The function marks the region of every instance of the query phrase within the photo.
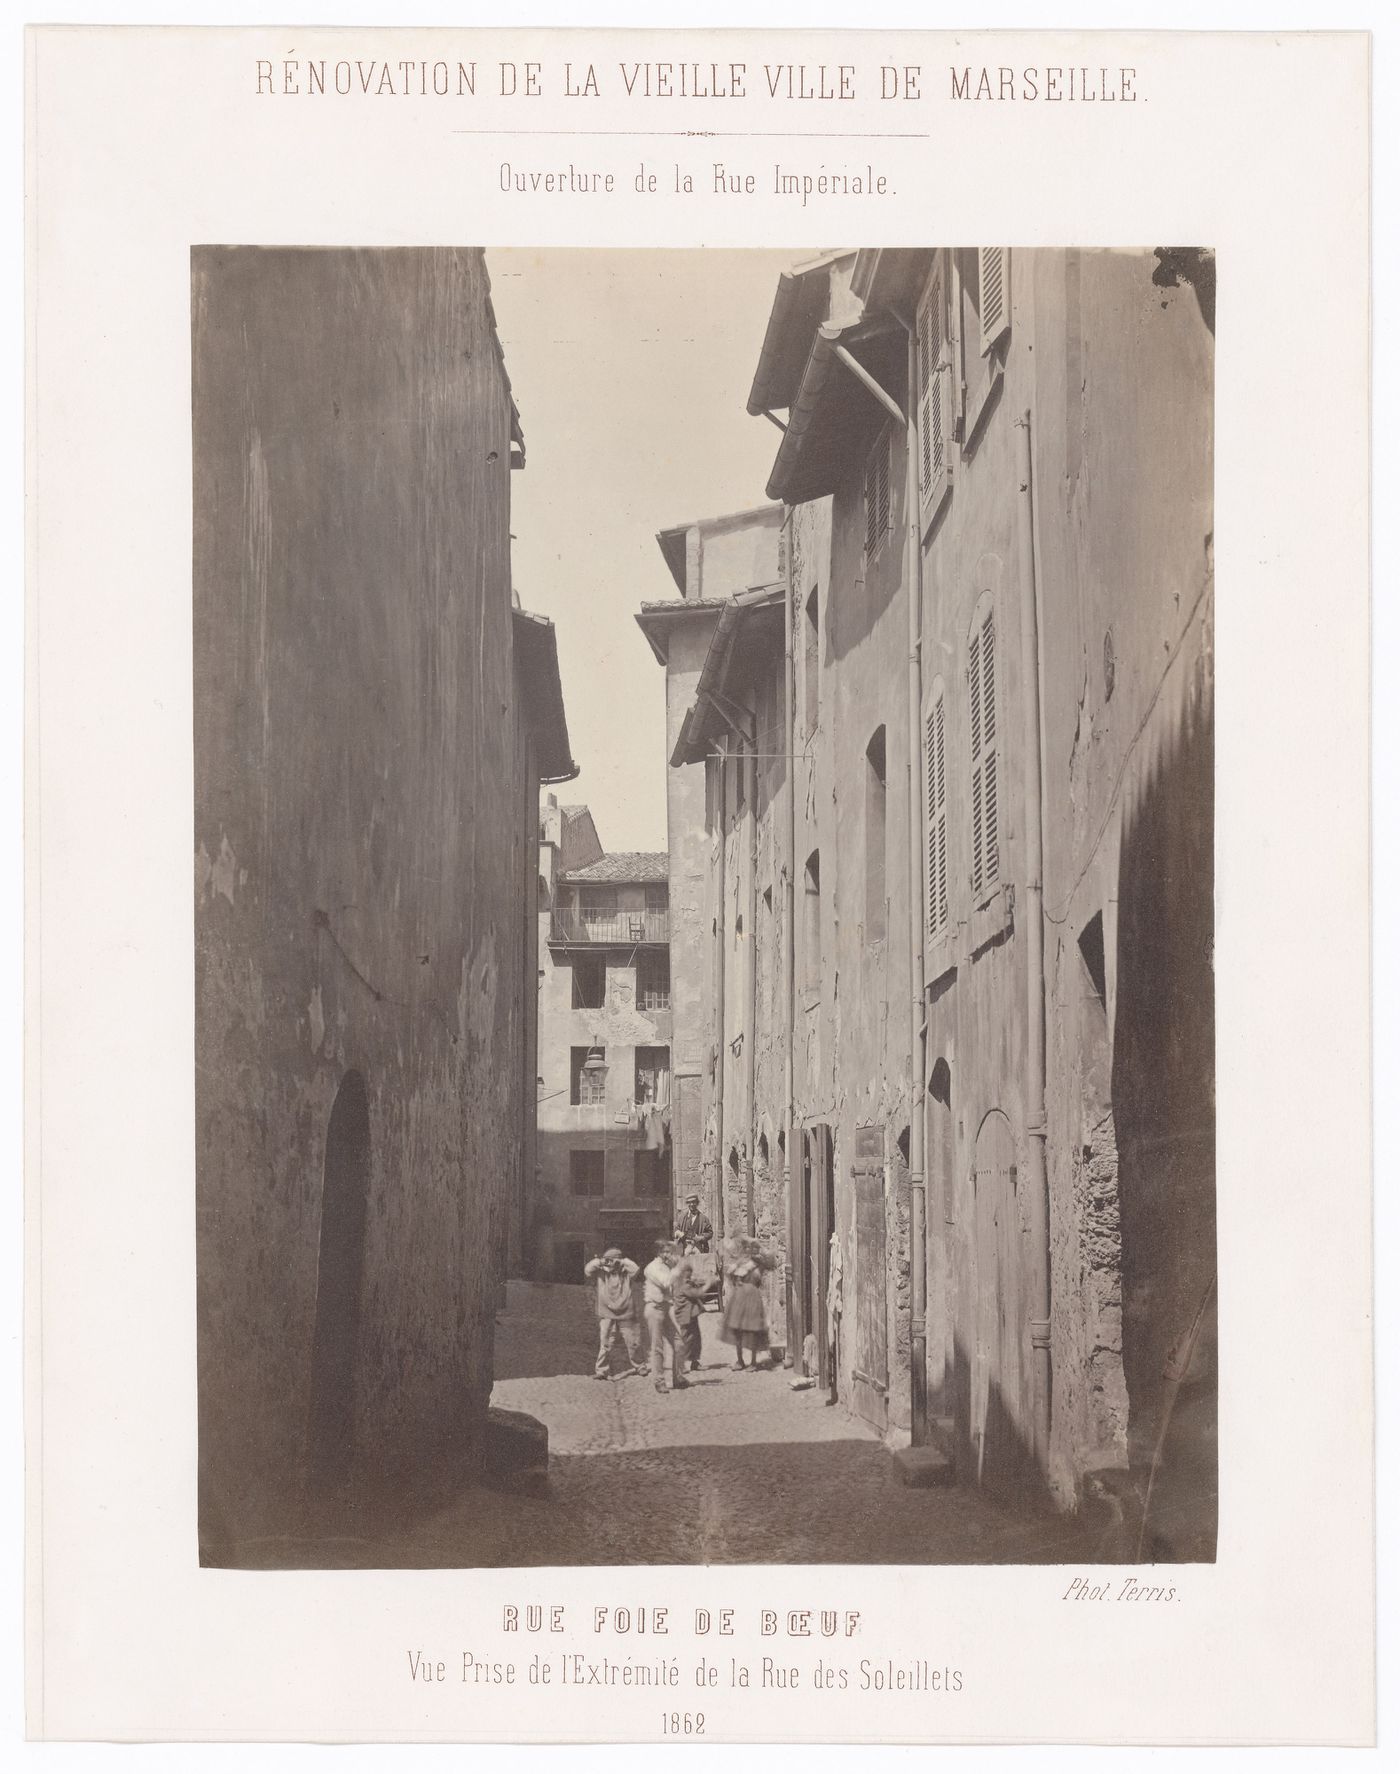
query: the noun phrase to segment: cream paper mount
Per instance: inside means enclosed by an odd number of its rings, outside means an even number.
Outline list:
[[[1359,35],[37,29],[27,36],[29,383],[27,1370],[29,1731],[49,1740],[1369,1742],[1373,1728],[1366,729],[1368,41]],[[643,1270],[612,1331],[591,1259],[614,1246]],[[684,1231],[701,1335],[690,1371],[685,1286],[654,1248]]]

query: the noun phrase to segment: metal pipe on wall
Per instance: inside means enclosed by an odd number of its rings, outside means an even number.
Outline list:
[[[1027,994],[1027,1088],[1026,1125],[1030,1178],[1030,1223],[1033,1267],[1031,1333],[1033,1376],[1033,1441],[1037,1467],[1048,1480],[1051,1403],[1050,1329],[1051,1287],[1046,1102],[1045,965],[1043,907],[1043,761],[1041,727],[1041,669],[1032,480],[1031,414],[1027,410],[1017,421],[1017,547],[1020,602],[1020,650],[1026,690],[1022,698],[1025,781]]]
[[[715,1018],[713,1051],[715,1068],[713,1097],[715,1126],[713,1159],[715,1183],[714,1223],[717,1241],[726,1236],[725,1187],[725,1088],[724,1041],[726,974],[726,943],[725,918],[727,851],[726,827],[728,814],[727,801],[728,757],[726,749],[720,746],[715,755],[716,783],[716,839],[718,850],[717,884],[712,952],[713,963]]]
[[[917,343],[914,325],[906,323],[907,336],[905,501],[906,505],[904,578],[907,591],[908,629],[908,808],[910,1015],[910,1151],[911,1439],[918,1445],[928,1440],[927,1353],[927,1231],[925,1150],[926,1020],[924,1015],[922,724],[922,572],[921,517],[918,478],[917,386]]]
[[[746,954],[747,975],[745,1044],[746,1054],[746,1121],[748,1126],[746,1229],[749,1236],[756,1236],[756,1193],[755,1170],[758,1137],[756,1091],[757,1030],[757,905],[758,895],[757,844],[758,722],[755,713],[753,738],[745,760],[748,782],[745,850],[748,875]]]
[[[859,362],[847,348],[837,344],[834,348],[834,354],[871,393],[894,419],[898,424],[906,424],[906,416],[898,403],[869,371]],[[901,317],[900,325],[908,325]]]
[[[785,1187],[788,1231],[788,1350],[795,1366],[801,1360],[799,1329],[796,1319],[792,1272],[795,1253],[801,1249],[800,1241],[794,1239],[794,1194],[792,1184],[795,1162],[794,1042],[795,1038],[795,877],[797,773],[795,698],[795,607],[796,588],[793,509],[788,506],[783,521],[787,532],[785,554],[784,644],[785,695],[784,716],[788,764],[787,775],[786,864],[783,892],[784,933],[783,982],[786,1024],[783,1086]]]

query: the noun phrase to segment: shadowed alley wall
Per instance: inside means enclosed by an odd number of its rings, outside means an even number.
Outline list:
[[[314,1420],[321,1483],[343,1487],[429,1474],[438,1455],[469,1465],[491,1382],[492,1313],[509,1198],[520,1188],[523,949],[520,884],[533,864],[534,788],[513,668],[508,526],[512,407],[494,333],[484,261],[479,250],[325,251],[209,247],[193,251],[194,591],[198,1313],[201,1545],[206,1562],[234,1562],[283,1529],[299,1508]]]

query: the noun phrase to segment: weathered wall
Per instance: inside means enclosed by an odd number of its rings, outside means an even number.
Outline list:
[[[715,599],[775,583],[779,572],[779,550],[784,508],[776,504],[715,519],[707,519],[694,526],[698,544],[694,562],[687,575],[686,597]]]
[[[577,1241],[584,1243],[586,1259],[612,1244],[646,1246],[672,1229],[670,1196],[641,1199],[634,1194],[634,1154],[643,1144],[632,1114],[637,1046],[672,1046],[672,1013],[640,1010],[636,1002],[636,967],[631,951],[606,952],[605,1003],[600,1009],[572,1009],[573,950],[543,946],[541,965],[538,1062],[539,1104],[537,1113],[540,1177],[553,1200],[556,1252]],[[605,1104],[571,1104],[571,1048],[592,1046],[597,1041],[606,1048]],[[604,1196],[578,1197],[570,1192],[570,1152],[576,1149],[604,1152]],[[637,1225],[631,1229],[606,1216],[615,1209],[636,1211]]]
[[[706,766],[693,763],[668,770],[668,835],[670,870],[673,1023],[675,1030],[675,1185],[678,1198],[697,1190],[713,1223],[730,1233],[744,1221],[749,1188],[746,1157],[739,1165],[742,1182],[729,1179],[728,1155],[732,1146],[754,1147],[749,1114],[736,1121],[726,1107],[723,1117],[728,1134],[721,1134],[717,1089],[721,1047],[715,1009],[719,996],[716,958],[721,906],[713,806],[707,808]],[[687,532],[685,597],[688,601],[719,600],[779,581],[782,574],[783,507],[774,505],[694,523]],[[696,615],[670,628],[667,670],[667,747],[670,757],[693,699],[717,619]],[[738,900],[730,901],[725,944],[734,945]],[[751,952],[741,948],[733,958],[745,969],[753,962]],[[746,873],[741,904],[749,906],[750,876]],[[734,979],[724,987],[731,1006]]]
[[[1051,1222],[1052,1489],[1072,1504],[1087,1472],[1121,1465],[1159,1395],[1164,1348],[1189,1320],[1214,1266],[1209,597],[1212,339],[1192,293],[1155,287],[1151,254],[1012,253],[1013,322],[1003,381],[956,463],[952,493],[925,554],[925,686],[941,663],[947,680],[952,934],[930,953],[930,1073],[941,1059],[951,1075],[950,1105],[929,1101],[930,1383],[966,1443],[988,1257],[978,1250],[978,1130],[1000,1111],[1011,1127],[1018,1180],[1027,1177],[1024,766],[1021,713],[1031,663],[1020,658],[1016,421],[1031,413],[1044,759],[1048,1168]],[[973,617],[991,607],[997,619],[1003,896],[978,909],[969,896],[967,652]],[[1022,1328],[1008,1394],[992,1401],[1007,1445],[1027,1443],[1031,1420],[1030,1203],[1016,1182],[1014,1239],[1020,1271],[1006,1301]],[[935,1203],[946,1203],[948,1270],[941,1286]],[[1124,1113],[1132,1121],[1136,1176],[1127,1164]],[[1138,834],[1130,869],[1126,832]]]
[[[524,836],[520,849],[520,871],[516,914],[521,932],[522,951],[518,1070],[521,1083],[522,1136],[510,1205],[506,1256],[499,1274],[520,1277],[528,1273],[532,1255],[530,1231],[534,1181],[538,1165],[537,1131],[534,1110],[537,1068],[540,934],[538,913],[540,846],[536,836],[539,826],[540,786],[535,744],[525,721],[520,687],[517,681],[517,718],[522,758],[520,830]]]
[[[724,1015],[718,1051],[723,1068],[723,1126],[714,1089],[707,1094],[711,1151],[724,1187],[724,1234],[755,1236],[778,1263],[765,1286],[772,1343],[785,1344],[788,1223],[783,1136],[787,1125],[784,1062],[787,1032],[784,959],[788,768],[781,739],[784,715],[782,638],[770,635],[764,642],[737,643],[746,649],[748,672],[742,698],[752,713],[758,746],[727,762],[723,844],[719,832],[718,764],[713,765],[715,824],[710,848],[712,949],[724,944]]]
[[[927,1198],[930,1235],[929,1394],[932,1414],[952,1419],[966,1471],[990,1482],[1021,1482],[1032,1442],[1033,1402],[1030,1340],[1032,1252],[1027,1121],[1027,987],[1024,917],[1026,784],[1021,713],[1030,685],[1020,643],[1015,416],[1029,403],[1035,368],[1021,282],[1013,282],[1015,313],[1004,382],[968,420],[968,436],[955,461],[952,491],[926,543],[923,570],[923,685],[926,709],[941,685],[946,699],[948,929],[925,953],[930,1004],[925,1083],[941,1064],[949,1080],[947,1111],[931,1093],[926,1103]],[[999,797],[999,881],[974,896],[968,663],[970,635],[989,611],[995,622]],[[973,389],[979,383],[975,309],[964,301],[961,318]],[[1004,1371],[978,1376],[1000,1334],[1016,1344]],[[1010,1142],[1010,1186],[999,1204],[992,1194],[1008,1173],[997,1156],[1003,1136]],[[1012,254],[1013,280],[1026,276],[1030,255]]]
[[[840,1010],[839,990],[832,989],[829,1018],[823,1020],[821,979],[834,980],[836,926],[832,892],[824,886],[815,955],[808,940],[804,871],[812,851],[819,851],[825,884],[832,860],[836,828],[834,801],[834,702],[829,679],[831,660],[829,629],[833,590],[831,501],[825,500],[795,508],[792,529],[792,581],[798,622],[796,713],[791,747],[795,785],[795,1049],[793,1057],[794,1118],[798,1125],[834,1119],[836,1106],[834,1026]],[[819,616],[814,725],[805,717],[814,700],[810,674],[814,663],[805,646],[806,607],[813,590],[817,594]]]
[[[667,769],[667,802],[673,1051],[673,1120],[674,1188],[679,1202],[691,1191],[700,1192],[712,1221],[716,1212],[712,1175],[705,1168],[704,1136],[712,1034],[709,925],[705,905],[705,875],[708,838],[705,829],[705,766],[696,764]],[[716,618],[696,615],[672,626],[666,677],[666,746],[669,760],[693,698]]]
[[[864,462],[867,446],[885,421],[872,398],[864,437],[853,438],[848,473],[832,499],[831,590],[823,620],[824,716],[830,731],[828,774],[821,793],[822,887],[831,951],[822,971],[821,1011],[835,1064],[837,1215],[843,1238],[847,1329],[865,1312],[884,1315],[885,1370],[869,1376],[886,1387],[883,1407],[876,1387],[855,1380],[860,1340],[852,1333],[841,1340],[841,1393],[876,1425],[901,1432],[909,1428],[908,1174],[899,1149],[910,1119],[909,1006],[912,987],[909,944],[907,606],[903,593],[905,446],[897,427],[892,438],[890,530],[872,561],[865,558]],[[883,1249],[857,1250],[851,1168],[856,1161],[856,1130],[877,1128],[884,1162]],[[867,922],[867,866],[877,836],[869,825],[868,745],[883,727],[886,759],[883,930]],[[902,400],[902,383],[891,390]]]
[[[338,1087],[351,1069],[366,1081],[370,1137],[353,1407],[358,1477],[366,1483],[431,1470],[436,1453],[468,1467],[490,1384],[495,1255],[503,1248],[521,1141],[522,931],[524,761],[513,687],[509,575],[509,399],[491,326],[483,261],[477,250],[319,251],[200,248],[193,253],[194,589],[198,1317],[201,1539],[206,1558],[239,1560],[296,1516],[306,1448],[326,1129]]]

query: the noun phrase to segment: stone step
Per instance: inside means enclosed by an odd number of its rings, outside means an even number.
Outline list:
[[[938,1447],[926,1444],[900,1449],[892,1455],[893,1472],[899,1483],[911,1488],[928,1488],[950,1486],[956,1483],[956,1472],[953,1460]]]
[[[529,1414],[492,1405],[489,1409],[485,1439],[485,1475],[487,1484],[534,1494],[544,1490],[548,1481],[548,1430],[545,1424]]]

